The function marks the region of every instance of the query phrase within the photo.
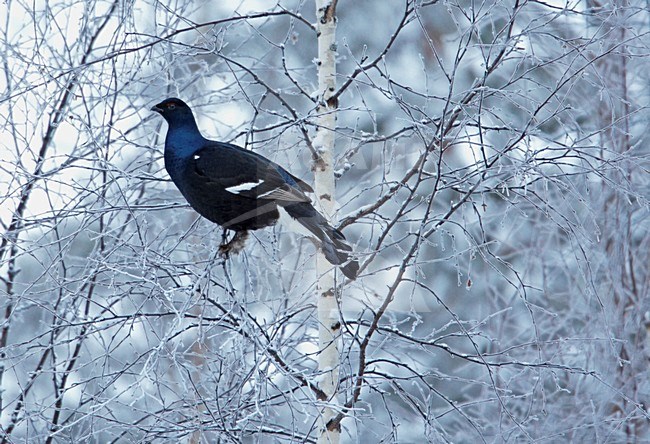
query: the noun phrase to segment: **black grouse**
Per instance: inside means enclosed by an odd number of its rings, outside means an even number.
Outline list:
[[[260,155],[232,144],[208,140],[200,132],[190,107],[180,99],[169,98],[151,108],[163,116],[169,126],[165,142],[164,158],[166,170],[177,187],[192,207],[205,218],[235,232],[233,239],[219,248],[223,255],[242,249],[249,231],[273,225],[279,220],[279,209],[283,209],[319,239],[323,253],[330,263],[341,266],[344,275],[355,280],[359,270],[359,263],[350,257],[352,250],[342,233],[330,225],[324,217],[311,205],[311,201],[304,193],[313,191],[311,187],[275,163]]]

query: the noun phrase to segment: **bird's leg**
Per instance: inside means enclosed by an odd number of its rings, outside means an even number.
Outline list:
[[[232,253],[236,254],[240,252],[244,247],[249,233],[245,229],[240,231],[236,231],[234,236],[230,241],[219,246],[219,253],[222,257],[227,258]],[[225,239],[225,233],[224,235],[224,241]]]
[[[245,230],[236,232],[234,237],[228,244],[231,245],[231,249],[233,253],[239,253],[245,247],[245,243],[249,236],[249,232]]]

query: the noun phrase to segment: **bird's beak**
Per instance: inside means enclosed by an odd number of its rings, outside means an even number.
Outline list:
[[[150,110],[158,113],[161,113],[162,115],[163,109],[158,106],[158,105],[153,106]]]

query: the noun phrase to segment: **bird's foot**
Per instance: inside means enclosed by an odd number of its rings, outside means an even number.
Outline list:
[[[248,237],[248,231],[236,231],[232,239],[228,242],[219,246],[218,251],[222,258],[226,259],[232,254],[236,254],[240,252],[244,247],[246,241]]]

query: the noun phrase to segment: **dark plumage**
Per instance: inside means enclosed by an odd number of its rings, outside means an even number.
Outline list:
[[[279,220],[279,208],[284,210],[319,239],[323,253],[332,264],[340,265],[343,272],[349,279],[355,279],[359,269],[358,261],[350,259],[351,248],[340,231],[329,225],[326,219],[311,205],[311,201],[304,193],[313,191],[310,186],[265,157],[234,145],[208,140],[201,135],[191,110],[181,99],[169,98],[151,108],[163,116],[169,125],[165,143],[164,159],[166,169],[175,184],[193,208],[207,219],[235,232],[233,239],[219,249],[224,254],[241,249],[249,231],[273,225]]]

